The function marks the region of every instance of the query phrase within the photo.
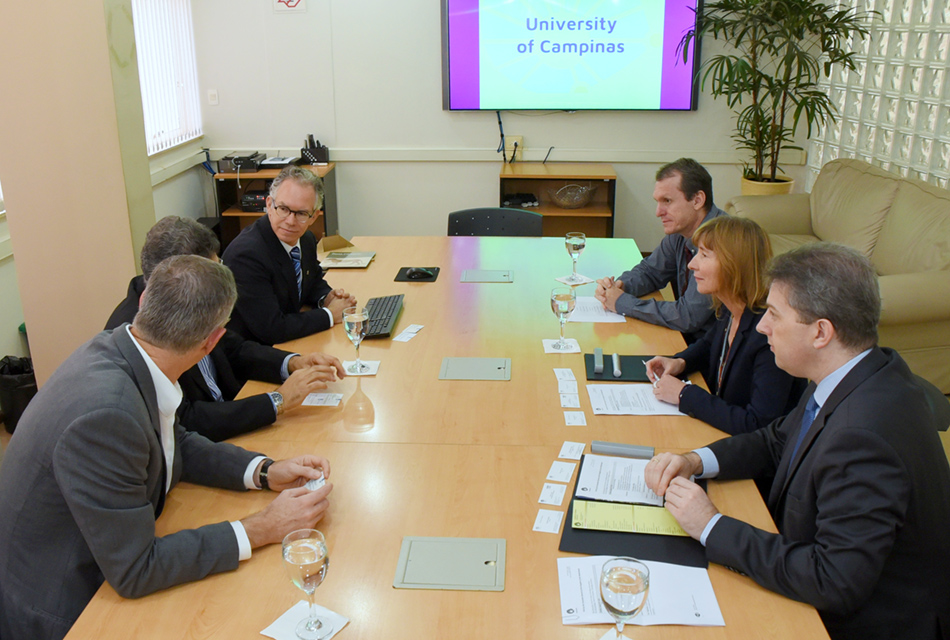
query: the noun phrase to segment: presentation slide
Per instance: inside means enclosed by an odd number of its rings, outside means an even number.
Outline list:
[[[542,109],[586,110],[687,110],[693,107],[693,51],[686,64],[676,50],[685,33],[695,25],[695,0],[443,0],[447,3],[448,105],[451,110],[495,110]]]

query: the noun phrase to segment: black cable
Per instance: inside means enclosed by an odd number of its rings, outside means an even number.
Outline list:
[[[510,160],[509,159],[508,164],[512,164],[514,162],[516,155],[518,146],[518,142],[516,140],[513,144],[513,149]]]
[[[500,143],[498,148],[495,152],[501,153],[503,158],[503,165],[506,161],[505,154],[505,135],[503,129],[502,119],[500,113],[500,111],[496,111],[497,118],[500,135]]]
[[[545,164],[550,155],[554,148],[554,146],[551,146],[548,151],[543,161],[542,160],[542,164]]]

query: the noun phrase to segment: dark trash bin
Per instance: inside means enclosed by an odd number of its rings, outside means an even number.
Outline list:
[[[3,420],[6,430],[12,434],[19,419],[30,401],[37,392],[37,387],[31,359],[25,357],[7,356],[0,359],[0,411],[3,415]]]

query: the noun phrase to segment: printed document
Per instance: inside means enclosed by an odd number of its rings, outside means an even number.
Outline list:
[[[644,471],[648,460],[587,454],[582,461],[577,483],[576,498],[602,501],[663,506],[663,499],[647,487],[644,477]]]
[[[650,586],[645,606],[640,614],[627,623],[640,626],[661,625],[726,626],[706,569],[689,567],[653,561],[644,561],[650,572]],[[557,558],[561,607],[562,623],[566,625],[611,624],[615,621],[606,610],[600,598],[600,581],[603,564],[613,556],[585,556]]]
[[[654,396],[652,384],[588,384],[587,389],[594,415],[685,415],[672,405],[660,401]]]
[[[622,315],[613,312],[607,311],[597,299],[591,296],[578,296],[576,299],[575,308],[567,322],[619,323],[626,322],[626,318]]]

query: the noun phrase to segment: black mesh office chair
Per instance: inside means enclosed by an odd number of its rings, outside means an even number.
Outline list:
[[[537,213],[519,209],[503,208],[473,208],[450,213],[448,219],[447,236],[503,236],[540,237],[542,233],[542,215]]]

